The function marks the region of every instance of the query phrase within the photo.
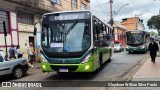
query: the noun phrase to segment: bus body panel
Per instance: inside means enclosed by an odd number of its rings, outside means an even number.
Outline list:
[[[126,48],[126,51],[131,52],[133,51],[144,52],[148,49],[146,48],[135,48],[131,47],[133,48]]]
[[[84,64],[48,64],[43,62],[41,63],[42,65],[42,71],[45,72],[50,72],[55,71],[59,72],[59,69],[66,69],[70,70],[67,72],[93,72],[94,70],[94,65],[93,67],[94,63],[93,65],[94,61],[89,61],[91,62],[88,62]],[[75,69],[72,71],[73,70],[70,71],[71,70],[67,68],[75,68],[73,67],[77,68]],[[87,69],[85,69],[86,66],[90,67]],[[55,68],[57,69],[54,70],[52,69]],[[51,68],[52,66],[53,68]]]
[[[93,55],[90,57],[89,61],[85,63],[75,64],[53,64],[42,62],[41,63],[42,71],[45,72],[50,72],[55,71],[59,72],[59,69],[63,69],[73,67],[74,67],[75,65],[76,69],[72,71],[69,70],[68,72],[93,72],[98,68],[99,68],[98,62],[99,64],[99,57],[101,52],[103,55],[103,63],[105,63],[110,57],[110,49],[106,48],[100,48],[96,50],[95,50]],[[76,61],[76,58],[72,58],[73,61],[75,59]],[[85,67],[90,67],[87,69],[85,69]],[[56,70],[54,69],[52,68],[56,68]],[[65,59],[64,57],[63,59]],[[80,57],[79,59],[81,59]]]

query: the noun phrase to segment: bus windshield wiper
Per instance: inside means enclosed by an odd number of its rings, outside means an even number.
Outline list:
[[[77,21],[73,23],[65,33],[68,34],[69,34],[71,30],[75,27],[78,22],[78,19]]]

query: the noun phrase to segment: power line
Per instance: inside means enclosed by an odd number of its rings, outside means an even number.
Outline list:
[[[90,10],[92,11],[99,12],[105,14],[103,13],[107,13],[109,12],[105,12],[94,10]]]
[[[105,12],[96,10],[89,9],[92,11],[103,13],[107,13],[109,12]],[[71,3],[71,2],[64,0],[67,2],[65,2],[68,6],[69,4],[67,3]],[[81,6],[77,5],[77,6],[81,8]]]
[[[102,9],[102,8],[100,9],[103,11],[99,11],[90,9],[92,11],[102,13],[108,18],[105,13],[109,13],[108,12],[104,12]],[[69,5],[73,5],[71,4],[73,3],[66,0],[64,0],[65,2],[65,4]],[[58,4],[56,4],[60,7],[62,7],[62,8],[67,10],[67,8],[65,8],[62,6]],[[79,6],[78,4],[77,7],[81,8],[80,4]],[[98,5],[100,6],[99,3]]]
[[[106,16],[108,18],[103,10],[100,5],[98,1],[96,0],[97,3],[102,12],[103,12],[104,16]]]

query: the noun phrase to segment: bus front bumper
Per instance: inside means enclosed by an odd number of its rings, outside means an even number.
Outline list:
[[[135,51],[141,52],[145,52],[147,50],[144,48],[126,48],[126,51],[130,52]]]
[[[51,64],[43,62],[41,62],[42,71],[45,72],[50,72],[54,71],[61,72],[93,72],[95,70],[94,67],[94,61],[89,61],[89,62],[82,64]]]

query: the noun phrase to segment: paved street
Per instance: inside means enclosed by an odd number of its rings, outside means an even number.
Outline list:
[[[38,65],[35,69],[31,69],[28,71],[28,75],[20,79],[14,81],[45,81],[52,80],[50,81],[58,80],[62,80],[73,81],[78,80],[95,81],[116,81],[120,80],[123,81],[132,78],[132,77],[137,70],[138,69],[141,67],[141,62],[143,66],[143,63],[148,56],[149,56],[148,53],[144,54],[138,53],[140,54],[132,53],[134,54],[129,54],[126,52],[115,52],[110,63],[106,63],[103,67],[101,71],[97,74],[85,73],[79,73],[77,74],[73,73],[69,74],[59,75],[55,72],[49,73],[42,73]],[[81,90],[86,90],[90,89],[86,87],[79,88],[73,87],[75,88],[64,87],[66,88],[60,87],[55,87],[52,89],[61,90],[67,90],[65,89],[72,90],[70,89],[76,90],[74,89]],[[100,87],[98,88],[91,88],[96,90],[98,89],[102,90],[107,88]],[[11,78],[3,80],[4,81],[9,81],[10,79]],[[47,88],[47,90],[51,89],[49,88]],[[39,89],[43,89],[45,88],[41,88]],[[137,66],[138,64],[138,68]],[[13,80],[12,78],[11,80]],[[23,89],[25,89],[24,87]],[[1,79],[2,81],[2,78]]]

